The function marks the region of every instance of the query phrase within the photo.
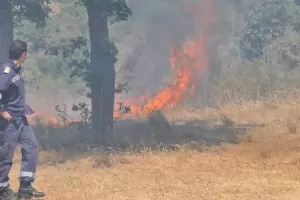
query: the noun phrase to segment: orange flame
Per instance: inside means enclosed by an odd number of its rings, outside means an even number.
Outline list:
[[[194,40],[188,40],[182,45],[175,47],[174,46],[170,48],[170,59],[169,57],[170,66],[174,72],[174,82],[160,91],[155,95],[151,97],[143,96],[136,100],[129,99],[123,102],[126,106],[130,107],[130,113],[133,115],[147,115],[153,111],[162,109],[162,108],[174,106],[180,102],[186,94],[192,95],[196,92],[197,88],[196,86],[199,79],[199,73],[209,65],[208,53],[206,48],[210,42],[207,38],[212,38],[212,26],[216,20],[215,9],[215,0],[200,0],[200,2],[193,4],[189,4],[188,9],[194,14],[194,18],[200,26],[200,31],[198,39]],[[74,120],[70,120],[63,122],[59,121],[56,117],[50,116],[46,123],[54,124],[69,123],[77,122]],[[114,118],[119,118],[123,115],[120,109],[114,112]],[[117,109],[117,104],[114,105]]]
[[[158,110],[166,106],[173,106],[182,98],[185,91],[187,90],[189,81],[191,75],[191,71],[189,69],[181,68],[180,68],[177,73],[178,78],[174,84],[169,86],[170,87],[165,88],[161,91],[155,96],[151,98],[147,98],[146,102],[144,106],[139,105],[139,103],[130,104],[130,109],[133,114],[137,115],[142,114],[140,115],[148,114],[155,110]],[[115,112],[113,117],[117,118],[121,116],[120,112]]]
[[[194,88],[191,84],[193,83],[193,74],[197,69],[201,69],[206,67],[206,62],[204,52],[204,44],[202,36],[199,41],[187,41],[182,49],[178,48],[178,49],[171,48],[170,53],[170,64],[172,69],[176,70],[174,83],[163,89],[159,92],[153,97],[143,97],[147,101],[143,101],[129,102],[130,101],[125,102],[130,108],[131,113],[135,115],[146,115],[154,111],[167,107],[172,107],[181,101],[184,96],[190,87]],[[122,115],[118,111],[114,113],[114,117],[118,118]],[[140,104],[144,103],[144,105]]]
[[[196,40],[188,40],[179,48],[172,47],[170,50],[170,56],[169,60],[171,68],[176,72],[175,80],[173,84],[163,89],[153,97],[143,97],[146,101],[141,100],[137,101],[128,101],[124,102],[130,107],[132,115],[147,115],[153,111],[161,109],[165,107],[171,107],[179,103],[187,92],[190,94],[194,94],[196,87],[195,87],[197,80],[197,75],[202,72],[201,70],[208,66],[209,63],[207,58],[206,45],[210,42],[206,39],[210,37],[213,31],[212,28],[216,20],[215,9],[215,0],[199,0],[201,2],[189,4],[188,8],[194,15],[195,20],[200,23],[200,37]],[[118,118],[122,115],[118,110],[114,114],[114,118]]]
[[[82,122],[80,121],[82,120],[77,120],[71,119],[69,118],[65,120],[59,119],[59,117],[58,117],[53,114],[42,112],[36,112],[35,114],[28,116],[27,115],[28,120],[31,124],[40,125],[50,125],[54,127],[59,127],[68,125],[78,123]]]

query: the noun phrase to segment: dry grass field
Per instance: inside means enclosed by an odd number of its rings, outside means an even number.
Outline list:
[[[273,104],[253,103],[237,107],[228,107],[215,110],[211,109],[191,112],[177,111],[181,114],[174,114],[175,111],[164,113],[171,122],[175,116],[188,120],[192,120],[213,118],[225,122],[225,118],[233,123],[231,129],[235,129],[235,124],[265,124],[248,129],[247,133],[238,136],[238,144],[227,144],[224,140],[221,145],[206,147],[200,145],[193,148],[182,147],[176,151],[146,151],[138,154],[132,153],[121,154],[112,156],[97,155],[91,156],[77,156],[72,158],[63,152],[41,152],[37,180],[35,185],[47,193],[47,199],[56,200],[152,200],[258,200],[286,200],[291,199],[295,200],[300,199],[300,104],[291,102],[282,104]],[[13,188],[17,188],[17,179],[19,167],[19,154],[17,152],[11,174]]]

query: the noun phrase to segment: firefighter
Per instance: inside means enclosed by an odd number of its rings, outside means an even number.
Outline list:
[[[37,191],[32,185],[32,183],[35,179],[36,168],[37,164],[39,146],[36,138],[27,120],[26,116],[34,113],[32,109],[25,103],[25,85],[23,73],[24,69],[22,65],[27,57],[27,45],[25,42],[18,40],[14,40],[9,50],[9,58],[0,68],[0,200],[9,200],[14,199],[14,193],[9,186],[9,177],[8,175],[12,165],[12,159],[18,142],[21,146],[21,156],[22,154],[21,167],[19,181],[18,199],[37,197],[41,197],[45,196],[45,193]]]

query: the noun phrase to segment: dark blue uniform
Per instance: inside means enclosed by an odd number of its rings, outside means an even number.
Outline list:
[[[21,184],[29,184],[34,180],[38,156],[38,143],[34,134],[27,120],[26,115],[32,114],[34,113],[30,107],[25,103],[25,85],[22,67],[18,67],[10,60],[9,60],[0,67],[0,112],[6,111],[12,116],[12,120],[9,122],[1,117],[0,118],[0,146],[1,144],[0,153],[0,188],[8,185],[9,178],[8,176],[12,163],[13,156],[17,143],[21,144],[22,161],[21,166],[20,180]]]

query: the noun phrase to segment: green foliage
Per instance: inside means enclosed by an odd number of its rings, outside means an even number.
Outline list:
[[[88,5],[86,3],[93,3],[91,2],[83,2],[83,0],[74,6],[74,1],[64,1],[60,13],[52,16],[44,30],[39,30],[34,28],[31,23],[27,23],[23,21],[20,23],[16,33],[17,36],[22,37],[29,41],[32,52],[40,52],[41,58],[37,61],[42,65],[39,65],[39,71],[47,76],[55,78],[60,74],[61,78],[66,77],[68,81],[78,78],[82,78],[87,84],[88,87],[90,84],[90,50],[89,46],[90,42],[88,39],[88,28],[84,21],[87,20],[87,15],[84,8],[81,8],[76,5]],[[99,1],[95,3],[106,3],[108,15],[110,16],[111,21],[118,22],[126,19],[131,13],[130,9],[125,5],[126,1],[111,1],[103,2]],[[112,41],[110,46],[113,63],[117,63],[118,50]],[[55,58],[54,62],[49,63],[50,58]]]
[[[256,59],[260,58],[263,54],[263,50],[265,46],[269,44],[273,41],[283,36],[287,28],[290,28],[299,31],[300,19],[300,8],[295,4],[293,0],[252,0],[249,6],[248,11],[245,15],[246,28],[245,33],[241,41],[241,47],[244,51],[245,55],[248,59]]]
[[[128,20],[129,16],[133,15],[131,10],[128,6],[126,0],[108,0],[106,4],[107,4],[107,9],[106,7],[108,17],[109,17],[111,25],[112,24],[117,23]]]
[[[104,7],[103,9],[110,20],[111,24],[116,23],[123,21],[126,21],[128,18],[132,13],[131,9],[128,6],[126,0],[80,0],[76,2],[75,5],[85,6],[86,7],[90,5],[94,5],[99,4]]]
[[[50,4],[50,0],[41,0],[37,1],[27,0],[10,0],[13,8],[14,17],[16,22],[20,22],[24,19],[28,20],[33,23],[35,23],[37,27],[45,27],[46,23],[46,21],[49,17],[49,15],[51,12]]]
[[[79,77],[83,78],[84,81],[89,82],[90,68],[89,69],[90,61],[90,54],[89,50],[87,46],[87,39],[81,36],[76,37],[68,39],[63,39],[57,42],[48,45],[45,49],[45,54],[46,56],[50,56],[61,57],[69,68],[69,72],[71,72],[69,75],[70,78]]]
[[[80,112],[81,119],[86,122],[90,120],[91,116],[91,112],[90,109],[89,109],[87,104],[83,102],[78,103],[77,105],[75,104],[73,105],[72,110],[76,112]]]

